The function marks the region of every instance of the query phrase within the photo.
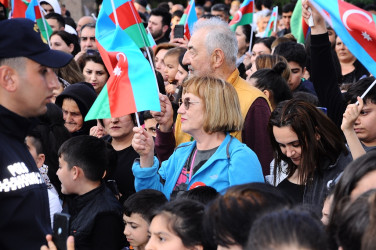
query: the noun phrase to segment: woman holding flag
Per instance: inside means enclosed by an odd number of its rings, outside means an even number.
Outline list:
[[[223,194],[229,186],[252,182],[264,182],[261,166],[254,152],[235,138],[229,135],[230,132],[241,130],[243,120],[240,111],[240,107],[236,92],[232,85],[222,80],[211,77],[193,77],[183,83],[182,104],[178,110],[182,117],[182,130],[191,135],[194,140],[180,145],[167,161],[163,162],[160,168],[158,159],[154,155],[154,143],[152,137],[141,128],[134,128],[135,135],[131,144],[140,156],[140,161],[136,161],[133,165],[133,171],[135,178],[135,185],[136,191],[149,188],[162,191],[168,198],[175,197],[180,193],[194,188],[198,186],[210,186]]]

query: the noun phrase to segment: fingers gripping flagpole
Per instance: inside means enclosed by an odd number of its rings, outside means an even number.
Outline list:
[[[360,98],[363,99],[374,86],[376,84],[376,80],[374,81],[373,82],[366,90],[362,95]],[[357,100],[356,105],[359,105],[359,101],[358,102]]]

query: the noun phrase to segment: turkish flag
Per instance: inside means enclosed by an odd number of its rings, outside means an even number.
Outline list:
[[[374,21],[376,17],[370,13],[344,1],[338,0],[338,4],[340,17],[345,27],[349,33],[368,53],[376,62],[376,26]]]

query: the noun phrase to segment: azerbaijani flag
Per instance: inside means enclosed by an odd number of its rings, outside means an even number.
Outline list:
[[[277,21],[278,17],[278,6],[275,6],[272,11],[272,13],[266,28],[264,32],[263,38],[264,37],[270,37],[273,31],[275,32],[276,30]]]
[[[150,32],[148,28],[147,31],[147,35],[150,45],[150,47],[154,50],[156,46],[157,46],[155,41],[154,38],[153,38],[151,33]]]
[[[183,15],[179,23],[179,24],[184,25],[185,35],[188,39],[189,40],[192,34],[193,30],[194,23],[198,21],[197,14],[195,8],[195,0],[191,0],[189,4],[185,10]]]
[[[238,25],[248,25],[252,23],[253,21],[253,10],[254,0],[244,0],[239,9],[234,16],[231,22],[229,23],[231,31],[235,31]]]
[[[120,26],[116,26],[112,29],[102,29],[108,26],[98,25],[107,17],[103,7],[99,14],[96,29],[96,36],[98,48],[108,71],[110,72],[110,77],[86,116],[84,121],[95,119],[99,119],[115,117],[119,117],[140,111],[149,110],[160,111],[160,106],[156,81],[150,64],[143,55],[139,48],[133,40]]]
[[[316,0],[311,2],[318,10],[321,14],[332,27],[350,51],[368,70],[372,75],[376,76],[376,15],[372,14],[349,3],[339,0]]]
[[[130,38],[134,41],[139,48],[145,47],[150,45],[145,28],[140,17],[131,0],[113,0],[115,1],[108,0],[104,0],[102,4],[101,10],[99,15],[101,15],[101,22],[96,25],[101,25],[100,29],[115,30],[116,23],[119,23],[121,29],[125,31]],[[115,17],[114,12],[112,4],[113,2],[117,14]]]
[[[30,1],[31,0],[12,0],[12,9],[11,18],[25,18],[25,13],[27,8]]]
[[[308,33],[309,29],[309,27],[304,20],[302,16],[302,0],[298,0],[295,6],[291,19],[290,25],[291,29],[291,33],[292,33],[299,43],[304,43]],[[334,1],[332,0],[326,0],[329,1]]]
[[[31,20],[36,22],[43,37],[43,40],[45,43],[49,43],[49,38],[53,31],[52,30],[50,26],[45,19],[42,13],[39,5],[38,0],[31,0],[25,12],[25,17]]]

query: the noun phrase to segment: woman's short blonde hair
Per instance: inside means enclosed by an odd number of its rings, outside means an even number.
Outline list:
[[[225,133],[239,131],[243,128],[243,118],[241,112],[240,105],[237,93],[233,86],[225,81],[220,79],[208,76],[199,77],[193,76],[183,83],[183,94],[188,93],[196,95],[203,101],[205,110],[205,119],[203,128],[206,133],[223,132]]]

